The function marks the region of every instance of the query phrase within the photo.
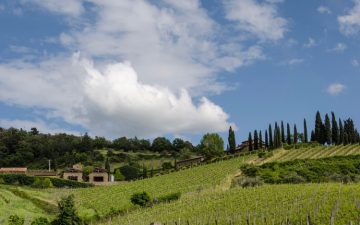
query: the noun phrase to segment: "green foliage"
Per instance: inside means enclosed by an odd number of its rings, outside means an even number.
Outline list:
[[[61,198],[62,199],[58,202],[58,206],[59,212],[56,218],[52,223],[52,225],[78,225],[82,224],[82,222],[80,218],[77,214],[77,212],[75,208],[74,197],[73,195],[69,195],[69,196]]]
[[[165,202],[167,203],[172,201],[176,201],[176,200],[180,199],[181,195],[181,192],[174,192],[176,193],[172,193],[159,197],[157,200],[158,203]]]
[[[133,180],[139,178],[140,172],[140,170],[138,166],[130,165],[126,165],[124,166],[119,168],[120,172],[124,175],[126,181]]]
[[[125,180],[125,176],[121,173],[119,169],[116,169],[115,172],[114,177],[116,182],[117,181],[124,181]]]
[[[205,159],[210,159],[222,156],[224,155],[224,144],[223,140],[218,134],[214,133],[207,133],[209,134],[205,134],[201,140],[200,145],[200,152],[207,158]]]
[[[346,182],[353,181],[357,181],[360,170],[360,155],[355,156],[339,156],[321,159],[312,159],[296,160],[278,163],[278,162],[267,163],[260,166],[244,165],[241,168],[242,172],[247,176],[252,177],[260,177],[267,183],[293,183],[316,182],[321,182],[338,181],[338,177],[342,177],[340,181]]]
[[[40,217],[36,218],[36,219],[32,221],[31,225],[50,225],[50,223],[47,218],[43,217]]]
[[[142,207],[146,206],[151,202],[151,198],[149,194],[148,193],[144,191],[145,192],[135,193],[131,196],[131,201],[134,205],[138,205]]]
[[[109,158],[106,158],[105,167],[106,170],[109,174],[111,171],[111,167],[110,163]]]
[[[229,130],[228,139],[229,150],[230,152],[234,152],[236,147],[235,133],[231,126],[230,126]]]
[[[32,183],[32,187],[37,188],[43,188],[41,189],[48,188],[52,188],[53,186],[53,185],[50,179],[48,178],[40,178],[36,177],[33,184]]]
[[[263,185],[264,182],[263,182],[261,178],[255,177],[238,177],[234,179],[233,178],[232,185],[230,186],[235,187],[243,187],[241,188],[255,187]]]
[[[10,215],[9,219],[8,220],[8,225],[23,225],[25,221],[24,218],[20,217],[17,215]]]
[[[174,148],[172,148],[172,144],[167,138],[163,137],[159,137],[154,139],[151,147],[153,151],[159,152],[166,151],[170,151]]]
[[[164,162],[162,165],[162,169],[165,170],[169,170],[173,168],[173,166],[171,162]]]

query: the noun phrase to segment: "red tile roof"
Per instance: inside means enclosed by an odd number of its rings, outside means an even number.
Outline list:
[[[27,172],[27,168],[23,168],[19,167],[15,168],[15,167],[13,168],[0,168],[0,173],[9,172],[25,172],[23,173]]]

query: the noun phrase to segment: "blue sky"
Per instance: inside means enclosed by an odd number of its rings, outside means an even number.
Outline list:
[[[266,128],[268,123],[283,120],[302,127],[302,120],[306,117],[311,129],[316,111],[320,110],[323,114],[335,111],[338,117],[354,119],[357,125],[360,120],[360,108],[356,101],[360,94],[360,48],[360,0],[297,1],[283,0],[182,0],[109,0],[105,1],[89,0],[65,0],[60,2],[55,0],[0,0],[0,126],[5,127],[11,126],[28,129],[36,125],[40,131],[55,133],[59,132],[84,133],[115,138],[121,136],[153,138],[161,135],[187,138],[197,142],[205,132],[219,132],[226,138],[228,126],[232,125],[237,128],[237,140],[246,138],[249,131]]]

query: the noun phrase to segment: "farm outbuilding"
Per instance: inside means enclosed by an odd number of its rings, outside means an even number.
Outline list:
[[[83,171],[77,169],[71,168],[66,170],[65,170],[63,174],[63,179],[71,180],[80,182],[83,181]]]
[[[26,174],[27,172],[27,168],[25,167],[13,167],[11,168],[0,168],[0,174]]]
[[[106,170],[102,168],[94,168],[93,172],[89,174],[89,182],[92,183],[104,183],[109,181],[109,176],[107,170]]]

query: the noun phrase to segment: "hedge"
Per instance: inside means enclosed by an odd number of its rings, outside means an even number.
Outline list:
[[[35,177],[29,176],[22,174],[0,174],[0,183],[12,185],[18,184],[16,185],[31,186],[35,183],[35,178],[44,179],[49,177]],[[85,183],[74,181],[56,178],[49,178],[54,187],[59,188],[66,188],[64,187],[71,188],[82,188],[93,187],[94,185],[89,183]]]

